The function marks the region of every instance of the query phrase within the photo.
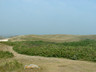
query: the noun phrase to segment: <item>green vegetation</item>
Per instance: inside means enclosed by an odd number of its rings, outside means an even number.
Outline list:
[[[0,51],[0,58],[12,58],[13,56],[13,54],[7,51]]]
[[[4,63],[3,65],[0,65],[0,72],[12,72],[17,70],[23,67],[22,64],[21,65],[18,61],[14,60],[13,61]],[[17,71],[20,72],[22,71]]]
[[[95,40],[91,40],[87,39],[86,40],[82,40],[77,42],[70,42],[58,43],[50,42],[36,41],[29,41],[15,42],[8,42],[6,43],[5,41],[6,44],[14,46],[14,47],[13,49],[17,52],[21,54],[24,54],[34,56],[38,56],[51,57],[55,57],[66,58],[74,60],[83,60],[92,61],[96,62],[96,42]]]
[[[8,40],[11,41],[42,41],[55,42],[61,43],[62,42],[67,42],[78,41],[87,39],[91,39],[96,40],[96,35],[67,35],[61,34],[57,34],[55,35],[25,35],[12,37]]]

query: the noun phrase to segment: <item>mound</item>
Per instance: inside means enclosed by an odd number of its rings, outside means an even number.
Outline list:
[[[57,34],[55,35],[25,35],[13,37],[8,40],[11,41],[42,41],[40,40],[44,41],[57,42],[66,42],[64,41],[69,42],[76,41],[88,39],[92,39],[96,40],[96,35],[65,35],[61,34]]]
[[[4,37],[0,36],[0,39],[4,39]]]

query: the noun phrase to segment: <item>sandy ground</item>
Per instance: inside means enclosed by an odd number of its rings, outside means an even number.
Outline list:
[[[10,39],[0,39],[0,42],[6,42]]]
[[[9,51],[13,53],[15,57],[13,58],[24,64],[35,64],[41,67],[42,69],[43,70],[39,72],[96,72],[96,63],[84,61],[76,61],[67,59],[57,58],[51,58],[36,56],[32,56],[22,55],[17,53],[13,50],[11,46],[6,46],[6,45],[2,47],[0,47],[0,49],[5,51]]]

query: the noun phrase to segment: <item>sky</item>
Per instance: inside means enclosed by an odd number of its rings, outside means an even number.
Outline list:
[[[96,0],[0,0],[0,35],[18,35],[35,34],[66,34],[81,35],[85,35],[96,34]]]

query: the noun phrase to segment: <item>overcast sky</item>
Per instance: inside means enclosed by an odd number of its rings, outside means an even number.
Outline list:
[[[0,35],[15,35],[32,34],[72,34],[79,35],[96,34],[96,0],[0,0]]]

